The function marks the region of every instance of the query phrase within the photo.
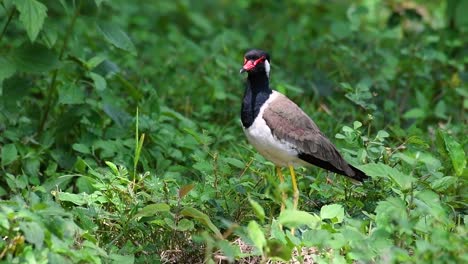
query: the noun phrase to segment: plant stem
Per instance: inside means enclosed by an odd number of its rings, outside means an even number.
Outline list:
[[[8,18],[3,28],[1,33],[0,34],[0,43],[6,31],[8,26],[12,19],[15,13],[16,9],[13,7],[10,11]]]
[[[56,83],[58,72],[58,68],[53,71],[52,79],[48,89],[47,96],[47,101],[42,119],[41,119],[38,131],[38,136],[39,138],[44,130],[45,124],[48,118],[53,98],[56,91],[57,81]],[[75,8],[75,11],[73,15],[72,19],[64,37],[62,46],[60,52],[59,56],[59,60],[62,60],[66,49],[68,45],[68,42],[73,31],[75,24],[80,12],[81,0]]]

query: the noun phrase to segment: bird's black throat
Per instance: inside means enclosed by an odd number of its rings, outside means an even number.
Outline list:
[[[265,72],[259,72],[257,73],[250,73],[247,78],[246,87],[243,99],[241,113],[241,120],[244,127],[247,128],[251,126],[258,115],[261,107],[268,99],[272,91],[269,86],[269,78]]]

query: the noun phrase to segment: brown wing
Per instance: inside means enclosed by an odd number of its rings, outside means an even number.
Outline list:
[[[299,158],[305,161],[325,169],[359,180],[367,177],[364,173],[353,167],[346,162],[332,143],[321,132],[315,123],[293,102],[283,95],[278,93],[278,97],[268,105],[263,114],[263,117],[267,124],[272,130],[273,135],[277,138],[284,141],[289,142],[296,147],[299,152]]]

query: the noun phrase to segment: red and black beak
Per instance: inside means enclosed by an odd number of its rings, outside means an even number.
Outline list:
[[[265,56],[263,56],[256,60],[246,60],[248,59],[244,58],[244,64],[242,68],[240,69],[240,73],[247,72],[249,72],[253,70],[259,64],[264,62],[265,58]]]

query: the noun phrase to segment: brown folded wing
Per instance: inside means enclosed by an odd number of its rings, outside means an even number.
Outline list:
[[[299,158],[307,162],[331,171],[360,180],[366,175],[348,164],[335,147],[321,132],[317,126],[297,105],[282,94],[278,94],[278,97],[268,105],[263,114],[263,118],[271,129],[274,136],[283,141],[291,143],[299,152]],[[364,175],[357,175],[360,173]]]

